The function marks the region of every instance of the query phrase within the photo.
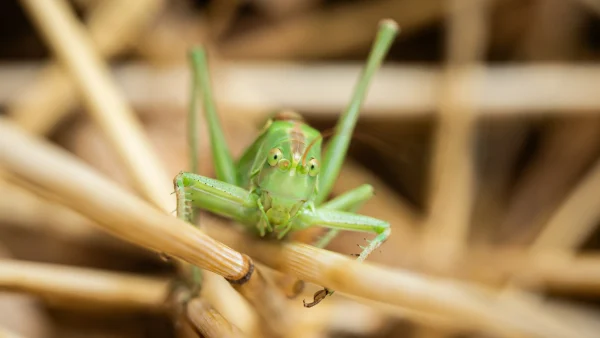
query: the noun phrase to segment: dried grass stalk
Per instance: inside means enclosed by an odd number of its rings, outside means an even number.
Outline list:
[[[244,337],[240,330],[231,324],[217,311],[209,304],[201,299],[196,298],[190,301],[187,305],[187,317],[204,337],[222,337],[227,338],[240,337]]]
[[[544,227],[564,201],[565,197],[569,197],[580,178],[595,160],[600,149],[600,119],[594,118],[586,118],[580,119],[576,118],[572,121],[566,121],[553,127],[547,132],[538,152],[519,179],[503,220],[498,226],[497,241],[505,245],[524,246],[540,239],[540,232],[547,232],[543,236],[547,236],[549,229]],[[584,232],[590,231],[594,225],[586,224],[585,217],[590,217],[590,201],[587,201],[588,207],[581,203],[573,215],[563,226],[568,226],[554,239],[562,241],[567,247],[574,237],[585,235],[578,233],[579,229]],[[547,249],[556,249],[551,245],[545,245]],[[539,249],[544,249],[537,244],[533,245]],[[593,218],[586,221],[593,223]]]
[[[600,190],[600,161],[592,169],[579,184],[553,215],[548,223],[540,234],[530,248],[534,251],[557,250],[571,251],[577,249],[588,237],[596,227],[600,218],[600,205],[597,197]]]
[[[492,250],[488,249],[482,250],[472,250],[468,257],[463,257],[459,264],[462,269],[458,272],[464,278],[479,280],[489,284],[500,286],[510,280],[531,289],[540,289],[548,287],[553,289],[581,293],[599,294],[600,290],[600,276],[593,271],[600,271],[600,259],[597,253],[575,254],[561,250],[553,251],[538,251],[532,252],[526,249],[511,250],[497,249]]]
[[[486,23],[488,0],[452,0],[447,2],[449,27],[447,56],[449,65],[441,85],[440,113],[434,160],[433,172],[430,187],[432,198],[430,205],[430,214],[426,222],[425,235],[423,246],[427,260],[432,267],[446,269],[453,265],[458,257],[465,251],[474,199],[475,182],[474,163],[472,152],[475,134],[475,110],[473,97],[477,96],[478,81],[465,83],[462,70],[468,69],[479,62],[487,45]],[[455,89],[462,86],[467,97],[461,97]]]
[[[97,174],[88,167],[63,151],[39,140],[29,137],[14,125],[6,121],[0,121],[0,165],[10,172],[44,190],[52,192],[66,205],[102,225],[104,230],[127,241],[143,246],[152,250],[179,258],[232,280],[238,280],[246,276],[252,265],[249,258],[212,239],[190,225],[151,206],[120,188],[113,183]]]
[[[272,268],[294,275],[300,279],[363,298],[449,317],[464,326],[486,330],[508,336],[533,335],[547,335],[551,333],[545,327],[537,325],[535,318],[523,318],[510,314],[515,310],[496,301],[495,294],[473,285],[415,274],[399,270],[393,270],[382,267],[355,261],[338,254],[312,247],[304,244],[288,243],[281,245],[249,239],[232,230],[225,230],[221,224],[208,217],[203,217],[203,226],[212,236],[249,254]]]
[[[2,327],[0,327],[0,338],[26,338],[14,332]]]
[[[95,220],[110,232],[124,239],[183,259],[232,279],[239,279],[246,275],[248,264],[242,255],[205,236],[202,232],[175,218],[164,214],[123,191],[110,182],[98,176],[70,156],[40,141],[31,139],[7,122],[0,122],[0,164],[7,170],[46,190],[53,192],[74,209]],[[392,271],[352,261],[342,256],[303,245],[287,244],[282,248],[273,244],[251,241],[238,235],[230,236],[222,228],[216,235],[252,253],[273,267],[295,275],[300,278],[344,292],[379,301],[444,314],[464,323],[465,326],[473,325],[494,330],[519,330],[522,323],[509,323],[497,319],[508,313],[499,314],[492,297],[488,295],[477,300],[481,295],[464,286],[397,271]],[[210,217],[203,217],[203,224],[209,224]],[[479,323],[471,323],[474,317]],[[489,302],[487,307],[480,301]],[[544,327],[534,329],[543,331]]]
[[[149,143],[144,136],[140,125],[112,82],[105,66],[94,52],[88,36],[63,1],[49,2],[26,0],[24,3],[58,56],[66,65],[82,89],[86,101],[100,124],[127,165],[136,187],[141,190],[148,199],[167,212],[171,211],[174,206],[174,196],[169,196],[173,186],[167,185],[166,174],[150,148]],[[212,240],[196,230],[193,236],[185,241],[189,244],[195,241],[211,246],[205,253],[212,253],[202,257],[203,263],[199,264],[183,257],[180,253],[172,255],[234,281],[252,279],[253,266],[250,259]],[[157,250],[155,234],[147,237],[144,243]],[[171,236],[171,250],[181,251],[182,245]],[[61,196],[64,202],[70,203],[73,196],[67,197]],[[139,234],[129,239],[138,240],[142,238]],[[240,287],[245,290],[251,288],[244,283]],[[186,255],[192,255],[191,251],[184,250]],[[169,218],[172,223],[173,217],[162,215]],[[181,236],[179,232],[171,235]],[[186,224],[178,220],[179,225]],[[166,235],[162,240],[170,238]],[[254,292],[259,288],[253,287]],[[187,232],[191,226],[187,225]],[[145,234],[149,234],[147,227]],[[253,293],[250,291],[243,294]]]
[[[514,269],[520,270],[516,275],[516,280],[526,286],[540,286],[571,293],[600,295],[600,254],[590,254],[575,256],[569,252],[565,254],[541,254],[531,255],[531,259],[518,262],[513,262]],[[527,264],[524,262],[532,262],[532,264]]]
[[[0,259],[0,288],[6,290],[30,293],[48,300],[68,305],[78,304],[88,306],[103,306],[113,308],[141,311],[157,311],[163,308],[168,295],[168,281],[163,278],[140,277],[132,275],[51,264],[37,263],[8,259]]]
[[[301,111],[319,111],[327,115],[337,115],[345,106],[352,89],[352,83],[362,66],[358,64],[335,65],[325,64],[298,65],[284,62],[275,64],[238,62],[214,66],[215,99],[222,112],[236,112],[237,116],[242,115],[253,123],[264,120],[264,110],[288,107]],[[479,116],[515,116],[538,115],[554,116],[586,113],[595,115],[600,107],[600,98],[594,89],[600,87],[600,67],[596,64],[570,65],[572,64],[553,64],[518,66],[490,66],[478,68],[464,74],[466,82],[479,78],[478,97],[471,98]],[[442,75],[438,68],[394,66],[386,66],[375,80],[360,116],[369,117],[404,117],[427,116],[437,109],[439,101],[439,84]],[[125,96],[134,106],[146,108],[142,113],[149,111],[157,112],[158,107],[178,108],[182,114],[187,106],[189,87],[189,69],[185,66],[163,67],[159,69],[140,64],[133,63],[115,67],[116,79]],[[7,80],[0,83],[0,104],[12,101],[12,93],[19,91],[23,80],[31,77],[32,64],[0,66],[0,78]],[[473,93],[457,88],[457,99],[467,98]],[[570,86],[559,86],[567,82]],[[237,95],[226,95],[233,92]]]
[[[46,134],[71,111],[78,100],[76,87],[73,82],[60,66],[56,64],[49,64],[40,71],[33,84],[29,85],[11,104],[6,111],[26,130],[39,134]],[[89,30],[90,37],[99,54],[105,57],[112,57],[126,48],[136,39],[147,24],[157,13],[164,4],[164,0],[152,0],[130,1],[111,0],[99,2],[98,6],[92,6],[93,10],[89,17],[87,25]]]
[[[57,196],[61,202],[95,221],[110,233],[125,240],[180,259],[222,276],[231,281],[243,280],[249,276],[251,280],[238,286],[238,291],[247,298],[261,311],[286,315],[284,310],[274,299],[283,295],[269,294],[268,285],[253,280],[260,278],[249,258],[215,241],[197,229],[174,217],[163,213],[117,187],[115,184],[102,178],[68,155],[38,140],[31,139],[9,123],[0,123],[1,127],[0,147],[3,151],[0,163],[15,175]],[[262,322],[267,326],[275,326],[280,324],[271,320]],[[19,147],[11,147],[12,142],[18,143]]]
[[[266,280],[262,275],[258,269],[253,273],[253,278],[246,283],[240,285],[232,283],[232,286],[255,308],[261,319],[261,330],[263,336],[281,337],[285,336],[287,331],[292,327],[291,317],[287,311],[285,299],[278,289],[267,284]]]
[[[53,51],[80,88],[86,103],[96,121],[101,125],[131,173],[131,179],[135,182],[134,186],[156,205],[167,210],[175,206],[174,198],[169,195],[171,189],[165,180],[167,176],[163,168],[150,147],[140,125],[134,117],[134,113],[127,105],[111,80],[107,66],[103,63],[96,53],[90,38],[65,1],[21,0],[22,3]]]
[[[77,100],[77,91],[72,81],[59,65],[50,64],[42,70],[34,83],[25,90],[8,108],[8,112],[26,129],[35,133],[44,134],[48,132],[71,111]],[[105,57],[111,57],[123,50],[131,44],[151,18],[154,17],[163,4],[163,0],[145,0],[141,1],[105,1],[94,7],[88,21],[89,33],[99,53]]]
[[[0,220],[3,224],[19,226],[25,228],[38,230],[46,234],[50,234],[58,237],[67,238],[76,241],[88,241],[94,239],[99,240],[98,231],[90,226],[86,226],[91,222],[69,209],[59,204],[50,202],[41,198],[34,193],[5,180],[0,177],[0,190],[3,192],[0,195]]]
[[[209,271],[203,271],[203,282],[200,297],[208,301],[210,305],[229,321],[231,324],[250,336],[259,336],[260,328],[259,319],[256,313],[242,296],[238,293],[234,291],[229,283],[221,277]]]

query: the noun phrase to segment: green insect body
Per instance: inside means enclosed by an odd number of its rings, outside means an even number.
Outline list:
[[[201,88],[205,114],[209,128],[211,143],[217,178],[215,179],[183,171],[175,177],[174,182],[177,198],[177,216],[191,223],[193,206],[236,220],[260,236],[272,236],[281,239],[291,232],[314,226],[326,227],[332,229],[315,246],[324,247],[341,230],[372,232],[377,235],[363,250],[357,259],[362,261],[386,240],[390,233],[389,224],[382,220],[354,213],[356,209],[373,195],[372,187],[364,185],[339,196],[324,204],[343,162],[358,115],[359,108],[366,95],[366,90],[372,76],[381,63],[397,32],[397,26],[389,20],[384,20],[349,106],[338,122],[335,133],[328,145],[326,156],[322,159],[322,135],[315,129],[306,124],[297,114],[287,112],[276,114],[267,124],[256,140],[235,164],[227,147],[214,106],[207,69],[206,55],[203,49],[196,49],[191,53],[194,71],[194,93]],[[333,292],[325,288],[325,292],[315,294],[315,301],[304,306],[312,306]],[[197,105],[193,95],[189,120],[195,121],[193,115]]]
[[[257,229],[262,237],[266,231],[275,231],[280,239],[293,228],[295,218],[301,209],[309,207],[314,210],[314,200],[318,187],[318,177],[321,146],[320,135],[318,131],[300,121],[288,120],[269,121],[269,125],[263,133],[241,158],[238,167],[238,173],[239,184],[249,190],[256,200],[262,216],[259,221]]]

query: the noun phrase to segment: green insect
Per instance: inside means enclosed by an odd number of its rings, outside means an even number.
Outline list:
[[[235,164],[227,146],[216,112],[211,92],[205,51],[201,48],[194,49],[191,54],[194,72],[194,91],[190,113],[192,118],[197,105],[195,97],[197,90],[201,91],[205,114],[209,128],[212,153],[217,179],[206,177],[188,172],[181,172],[175,177],[174,182],[177,199],[177,216],[191,223],[193,207],[197,207],[239,222],[260,236],[274,236],[280,240],[290,232],[317,226],[330,228],[329,232],[315,244],[323,248],[341,230],[372,232],[377,235],[363,250],[357,259],[362,261],[388,238],[391,230],[388,222],[353,212],[374,194],[371,185],[364,185],[347,192],[328,202],[324,203],[342,166],[357,119],[359,111],[374,73],[381,65],[398,31],[396,23],[390,20],[382,20],[366,65],[362,72],[349,105],[339,120],[323,159],[321,155],[322,135],[304,122],[300,116],[294,113],[278,113],[270,120],[256,140]],[[304,305],[309,308],[334,292],[325,288],[315,294],[315,301]],[[195,158],[196,149],[192,146],[191,155]]]

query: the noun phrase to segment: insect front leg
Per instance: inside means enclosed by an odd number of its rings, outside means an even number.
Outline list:
[[[389,223],[378,219],[362,215],[340,211],[320,208],[312,215],[308,217],[312,223],[324,226],[329,228],[343,230],[367,232],[372,232],[377,235],[373,240],[369,241],[369,245],[366,246],[356,260],[364,261],[370,253],[379,247],[389,236],[391,232]]]
[[[355,212],[368,200],[373,196],[373,186],[366,184],[347,192],[324,204],[321,207],[326,209]],[[331,228],[322,236],[313,243],[314,247],[322,248],[326,247],[339,233],[340,229]],[[303,289],[304,282],[298,279],[288,279],[281,283],[287,283],[284,285],[293,285],[292,290],[288,295],[289,298],[296,297]],[[334,294],[332,290],[324,289],[318,294],[322,294],[323,299],[328,295]],[[313,205],[312,211],[315,210]]]
[[[374,195],[373,188],[370,184],[366,184],[349,191],[341,195],[322,205],[321,208],[342,211],[355,212],[367,201]],[[341,229],[332,228],[313,245],[319,248],[325,248],[339,233]]]
[[[320,208],[313,212],[305,212],[300,218],[304,226],[321,225],[336,230],[343,230],[369,232],[374,232],[376,235],[363,250],[356,260],[363,261],[389,237],[391,231],[389,223],[381,220],[366,216],[342,211]],[[328,296],[335,292],[326,288],[314,294],[314,301],[309,303],[304,303],[304,307],[311,307],[317,304]]]
[[[251,224],[255,225],[258,221],[257,200],[249,191],[234,185],[230,184],[214,179],[191,173],[181,172],[174,178],[174,183],[177,200],[177,214],[179,218],[184,219],[189,218],[191,207],[194,206],[204,209],[244,224]]]
[[[264,207],[260,199],[257,199],[257,205],[261,213],[261,217],[257,225],[258,230],[261,237],[264,237],[267,230],[270,232],[273,230],[267,215]]]

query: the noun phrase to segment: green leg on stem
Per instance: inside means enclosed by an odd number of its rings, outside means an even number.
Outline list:
[[[342,211],[356,212],[363,204],[373,196],[373,188],[371,185],[365,184],[341,195],[322,205],[321,208]],[[339,233],[341,229],[330,229],[327,233],[318,240],[314,245],[315,247],[322,248],[326,247]]]
[[[365,98],[372,78],[375,72],[380,66],[398,32],[398,28],[395,22],[385,19],[380,25],[377,36],[374,42],[366,65],[354,90],[350,103],[338,121],[335,134],[328,145],[323,161],[322,169],[320,173],[319,190],[315,200],[316,205],[322,204],[330,193],[346,156],[352,134],[356,125],[360,109]],[[323,220],[329,219],[329,224],[320,223],[318,216],[311,220],[317,224],[322,224],[332,229],[315,244],[319,247],[325,247],[341,230],[364,231],[372,231],[377,233],[377,237],[367,246],[359,256],[358,260],[362,261],[386,239],[390,233],[389,224],[378,220],[365,222],[357,227],[353,222],[357,220],[352,218],[352,214],[340,215],[339,222],[334,222],[333,213],[322,213]],[[373,194],[370,187],[359,193],[365,193],[369,196],[361,199],[357,193],[349,192],[323,205],[322,209],[330,209],[351,211],[355,210]],[[329,295],[334,293],[326,288],[314,294],[314,301],[310,303],[304,303],[304,307],[311,307],[317,304]]]
[[[371,185],[366,184],[347,192],[328,202],[322,205],[321,210],[316,212],[326,215],[322,220],[333,217],[337,221],[326,223],[318,223],[331,228],[327,233],[316,242],[315,246],[321,248],[326,247],[333,238],[338,235],[341,230],[366,231],[372,231],[378,234],[363,251],[356,260],[362,261],[386,240],[390,233],[389,224],[379,220],[359,215],[349,213],[339,214],[334,211],[345,211],[354,212],[373,196],[373,189]],[[311,307],[316,305],[328,296],[331,296],[336,291],[325,288],[315,293],[313,302],[308,303],[304,302],[304,307]],[[354,220],[363,220],[362,224],[358,225],[354,224]],[[327,213],[326,209],[332,210],[332,213]],[[335,218],[340,215],[346,216],[345,217]],[[321,219],[317,215],[316,219]]]

